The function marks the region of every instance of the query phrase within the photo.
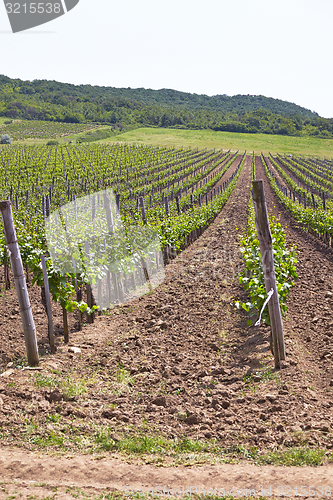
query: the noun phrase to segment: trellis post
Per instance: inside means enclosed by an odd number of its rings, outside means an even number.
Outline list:
[[[272,240],[269,224],[263,184],[262,180],[252,182],[253,189],[252,193],[255,211],[255,219],[257,230],[262,262],[265,284],[266,294],[273,288],[273,294],[268,304],[271,327],[275,365],[276,369],[280,367],[280,361],[285,359],[285,349],[283,329],[282,319],[278,296],[273,255]]]
[[[41,260],[43,275],[44,286],[45,292],[45,300],[48,319],[48,336],[50,344],[51,349],[51,353],[55,353],[56,351],[53,323],[52,311],[50,297],[49,284],[45,256],[41,255]]]
[[[0,202],[0,209],[2,217],[7,247],[9,252],[16,291],[18,299],[25,341],[27,356],[29,365],[36,366],[39,364],[39,358],[37,344],[36,330],[31,308],[24,272],[23,266],[15,230],[10,201],[8,200]]]

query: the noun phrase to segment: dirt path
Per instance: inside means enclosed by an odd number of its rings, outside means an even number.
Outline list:
[[[91,498],[103,498],[103,494],[127,485],[133,488],[164,486],[170,488],[189,487],[254,489],[256,498],[272,486],[272,496],[282,492],[286,497],[296,497],[295,488],[314,486],[315,497],[328,498],[329,491],[315,488],[332,486],[333,469],[331,465],[314,468],[257,467],[245,461],[250,451],[257,450],[258,457],[275,452],[287,453],[290,448],[304,446],[315,453],[320,448],[330,453],[333,447],[331,377],[331,346],[329,315],[331,296],[332,256],[321,244],[296,228],[285,212],[281,217],[282,224],[287,227],[289,239],[298,243],[300,249],[299,280],[290,297],[288,319],[284,322],[288,360],[281,372],[275,372],[269,346],[269,328],[247,328],[245,316],[235,309],[234,301],[245,296],[236,276],[240,268],[239,241],[246,224],[249,197],[251,157],[248,157],[234,192],[216,220],[195,243],[166,267],[166,280],[155,292],[97,319],[94,325],[86,326],[83,331],[71,334],[71,344],[65,347],[58,338],[59,349],[55,356],[44,355],[41,372],[33,373],[13,368],[7,377],[0,377],[0,483],[0,499],[12,496],[65,499],[84,493]],[[208,451],[214,442],[225,455],[197,453],[187,450],[173,458],[168,451],[154,451],[129,463],[115,451],[130,439],[142,439],[153,434],[166,440],[168,445],[189,437],[193,443],[207,443]],[[276,198],[265,180],[269,208],[279,211]],[[40,449],[64,455],[60,457],[41,457],[30,452]],[[216,463],[224,459],[244,460],[236,465]],[[261,163],[257,158],[257,178],[264,176]],[[25,449],[10,449],[14,442]],[[243,492],[233,494],[239,497],[251,495]],[[163,442],[156,447],[163,450]]]
[[[268,165],[272,172],[274,172],[274,177],[277,178],[281,185],[289,190],[290,188],[281,174],[272,163],[270,159],[270,157],[266,157],[266,160]],[[280,165],[282,169],[283,168],[280,164],[279,162],[279,167]],[[276,161],[277,163],[277,160]],[[288,174],[289,176],[289,173]]]
[[[211,190],[208,191],[208,196],[210,200],[211,193],[215,191],[214,190],[219,188],[227,179],[231,177],[231,176],[235,171],[239,164],[241,160],[243,155],[237,155],[235,159],[228,169],[222,177]],[[230,159],[229,157],[227,161],[231,160]]]
[[[102,498],[114,491],[123,492],[128,496],[134,490],[154,490],[158,487],[166,492],[162,497],[172,497],[171,490],[177,491],[176,497],[183,496],[186,491],[199,494],[199,487],[202,494],[214,491],[221,496],[231,494],[235,497],[251,497],[288,498],[297,496],[296,491],[300,494],[302,485],[303,497],[330,498],[333,490],[332,478],[333,468],[328,465],[317,469],[311,467],[300,468],[292,467],[286,469],[282,467],[259,467],[247,464],[204,466],[197,468],[187,468],[182,466],[175,468],[159,468],[149,465],[130,465],[120,460],[111,459],[94,460],[89,457],[82,456],[71,459],[50,457],[37,457],[33,454],[19,451],[1,450],[0,465],[0,499],[17,498],[51,499],[60,500],[78,498]],[[309,492],[309,487],[313,487],[314,495],[304,495],[304,492]]]

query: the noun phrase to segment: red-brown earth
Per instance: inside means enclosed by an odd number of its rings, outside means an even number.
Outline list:
[[[41,358],[40,370],[23,370],[24,342],[14,292],[7,291],[0,340],[3,373],[0,378],[0,480],[3,484],[5,499],[16,490],[26,498],[33,493],[38,498],[73,498],[66,489],[71,484],[89,495],[100,495],[102,491],[121,490],[124,484],[153,487],[159,484],[185,485],[196,478],[206,487],[225,485],[258,488],[267,485],[331,485],[333,468],[329,463],[332,457],[333,441],[332,300],[332,250],[300,229],[279,204],[266,178],[260,158],[256,158],[257,179],[263,178],[269,212],[279,215],[289,243],[297,244],[299,278],[288,299],[288,313],[284,323],[287,358],[280,370],[275,370],[270,348],[268,327],[247,327],[245,314],[235,308],[235,299],[245,299],[244,291],[238,281],[238,273],[243,267],[239,250],[241,236],[247,224],[250,190],[250,156],[234,191],[220,214],[200,238],[166,267],[166,279],[154,292],[96,318],[94,325],[84,325],[82,333],[75,330],[75,316],[70,317],[70,345],[64,345],[61,334],[61,310],[54,306],[58,353],[50,355],[47,346],[47,323],[37,287],[29,288],[37,328]],[[121,462],[122,453],[114,451],[127,439],[142,440],[148,436],[165,438],[166,442],[182,442],[184,437],[207,444],[208,452],[160,453],[155,449],[147,454],[129,455],[131,465]],[[289,469],[250,465],[246,462],[276,451],[284,453],[299,446],[311,450],[327,450],[322,460],[329,464],[318,468]],[[188,471],[185,467],[226,460],[243,460],[239,465],[208,465]],[[65,454],[72,459],[41,458],[31,451]],[[45,483],[34,487],[29,481]],[[142,461],[154,464],[142,468]]]

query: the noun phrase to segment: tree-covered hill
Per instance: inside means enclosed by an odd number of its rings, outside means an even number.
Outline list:
[[[91,122],[108,124],[119,130],[146,126],[222,130],[227,131],[292,135],[314,135],[322,137],[333,137],[333,119],[328,120],[320,117],[314,112],[289,102],[262,96],[244,95],[229,96],[225,95],[212,96],[192,94],[169,89],[154,90],[141,88],[137,89],[76,85],[44,80],[25,81],[1,75],[0,80],[0,115],[13,119],[20,119],[56,121],[71,123],[80,123]]]

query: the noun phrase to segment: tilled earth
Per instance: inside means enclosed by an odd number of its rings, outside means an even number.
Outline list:
[[[298,271],[299,279],[290,294],[284,328],[287,357],[280,370],[276,371],[270,348],[268,327],[247,327],[246,315],[234,307],[235,300],[246,298],[237,277],[243,266],[239,250],[241,237],[247,223],[250,192],[250,174],[251,158],[249,157],[235,189],[221,213],[200,238],[166,267],[166,280],[154,292],[97,318],[93,325],[85,325],[82,332],[71,331],[69,345],[64,344],[61,337],[57,336],[58,352],[52,356],[47,352],[45,319],[35,291],[31,287],[33,308],[41,311],[38,327],[42,357],[41,370],[22,370],[17,366],[23,363],[18,359],[2,373],[0,380],[0,437],[2,446],[20,445],[31,450],[43,448],[71,454],[112,450],[126,438],[151,435],[172,439],[190,438],[194,440],[208,441],[246,457],[246,450],[257,450],[262,453],[299,447],[327,450],[327,456],[331,456],[333,445],[333,398],[332,345],[333,323],[330,316],[333,298],[332,281],[332,251],[297,226],[279,204],[266,179],[260,158],[256,158],[257,179],[263,178],[268,208],[275,214],[281,213],[281,222],[287,232],[289,242],[297,245],[299,253]],[[12,340],[2,356],[6,364],[15,353],[17,358],[23,354],[23,340],[18,326],[10,332]],[[15,319],[15,304],[10,300],[7,308]]]

